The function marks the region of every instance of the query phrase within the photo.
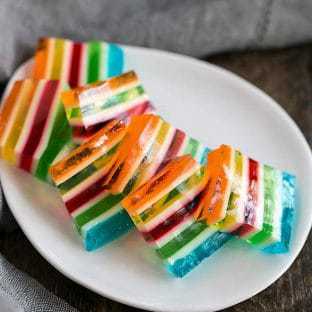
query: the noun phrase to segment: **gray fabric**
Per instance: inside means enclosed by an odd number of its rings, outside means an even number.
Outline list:
[[[0,81],[8,79],[16,67],[33,53],[38,37],[43,36],[62,36],[79,40],[97,39],[168,50],[199,57],[227,51],[282,47],[306,42],[312,40],[312,0],[169,0],[130,0],[57,0],[51,1],[29,0],[1,0],[0,9],[0,27],[1,31],[0,42]],[[0,311],[76,311],[49,292],[28,276],[13,267],[0,254]],[[0,192],[0,231],[11,231],[17,226],[11,215]]]
[[[173,51],[198,57],[220,52],[256,48],[282,47],[291,44],[296,44],[312,40],[312,0],[172,0],[168,1],[160,0],[113,0],[55,0],[51,1],[31,0],[2,0],[0,7],[0,27],[1,31],[0,42],[1,49],[0,80],[7,79],[16,66],[32,54],[38,37],[43,36],[63,36],[81,40],[100,39],[134,45],[145,46]]]
[[[56,311],[73,312],[78,310],[76,310],[44,288],[36,281],[15,268],[0,255],[0,311],[11,311],[18,312],[22,311],[29,312],[52,312]]]

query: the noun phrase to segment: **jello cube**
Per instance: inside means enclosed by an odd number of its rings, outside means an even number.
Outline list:
[[[151,178],[160,168],[172,158],[181,155],[189,154],[199,161],[205,161],[208,149],[198,142],[155,115],[132,116],[130,124],[126,124],[122,121],[116,121],[112,123],[123,124],[123,136],[119,144],[109,149],[99,150],[97,155],[90,153],[90,146],[102,145],[102,136],[107,137],[105,128],[101,130],[88,141],[72,152],[71,156],[76,160],[69,175],[65,174],[67,157],[51,168],[51,175],[57,186],[69,211],[73,217],[77,228],[83,238],[84,244],[87,250],[93,250],[102,246],[128,232],[134,226],[126,211],[122,208],[120,203],[126,194],[134,190]],[[59,169],[61,180],[55,173],[55,167]],[[82,155],[86,158],[83,163],[77,155]],[[126,172],[121,168],[121,164],[125,164]],[[110,192],[115,191],[115,196]],[[95,168],[99,168],[98,172]]]
[[[209,178],[209,182],[203,193],[199,205],[198,214],[197,218],[204,219],[209,225],[219,223],[221,230],[232,232],[233,230],[241,237],[247,238],[262,230],[264,209],[263,202],[263,182],[262,175],[263,169],[262,165],[252,159],[248,159],[242,155],[231,147],[226,145],[222,145],[208,154],[208,160],[207,169]]]
[[[295,184],[295,177],[287,172],[282,172],[267,165],[258,164],[258,180],[257,184],[258,188],[254,185],[253,189],[249,186],[249,190],[247,194],[248,198],[245,207],[245,224],[236,233],[240,234],[243,228],[243,234],[241,237],[258,248],[270,253],[283,253],[288,251],[290,242],[295,210],[295,199],[296,195]],[[249,179],[256,177],[255,170],[256,161],[249,159],[248,163],[249,167]],[[260,222],[254,221],[254,224],[258,223],[257,227],[251,225],[251,220],[257,220],[262,220],[262,225],[260,228]],[[263,207],[260,211],[256,208],[254,216],[252,210],[256,207]],[[248,194],[253,190],[253,198]],[[249,199],[254,198],[253,201]],[[255,199],[257,195],[257,201]],[[245,235],[247,230],[247,235]]]
[[[73,141],[77,144],[81,144],[85,142],[108,122],[114,119],[121,119],[127,123],[130,121],[131,116],[154,113],[154,108],[148,99],[146,93],[135,92],[137,85],[142,91],[143,89],[135,72],[130,72],[108,80],[91,84],[66,92],[63,96],[63,100],[68,114],[68,119],[72,122],[73,128]],[[78,114],[82,115],[83,108],[82,105],[87,102],[102,105],[104,105],[100,111],[95,113],[95,117],[99,117],[99,121],[95,120],[96,123],[91,125],[86,126],[83,122],[83,118],[81,118],[81,122],[77,121],[72,115]],[[107,89],[108,86],[112,86],[113,90]],[[82,97],[84,101],[80,101]]]
[[[48,181],[48,168],[58,156],[72,144],[71,135],[71,128],[67,120],[64,108],[60,99],[60,93],[68,87],[59,81],[53,80],[37,80],[27,79],[15,82],[9,94],[1,105],[0,122],[0,149],[1,157],[17,167],[21,168],[31,173],[42,180]]]
[[[81,235],[86,249],[93,250],[98,248],[126,233],[133,226],[126,213],[119,204],[121,197],[120,195],[115,196],[111,195],[104,183],[106,175],[111,166],[111,163],[115,155],[118,145],[126,133],[126,125],[121,121],[112,121],[92,137],[89,141],[75,149],[67,156],[55,164],[50,169],[50,173],[53,180],[59,190],[68,211],[73,218],[76,228]]]
[[[209,179],[209,187],[205,188],[199,204],[201,214],[201,218],[205,219],[208,224],[212,225],[217,223],[225,218],[230,197],[235,167],[235,152],[230,146],[222,145],[221,147],[209,153],[208,158],[207,168]]]
[[[185,155],[174,159],[168,162],[153,178],[133,192],[128,195],[122,202],[122,204],[129,214],[146,241],[154,248],[159,256],[164,262],[169,272],[178,277],[182,277],[192,270],[203,260],[212,254],[231,238],[231,234],[219,232],[217,226],[208,226],[205,221],[198,221],[193,217],[198,208],[199,194],[203,190],[207,183],[207,175],[204,167],[201,167],[191,156]]]
[[[201,198],[197,214],[197,218],[201,218],[209,224],[217,221],[221,231],[236,234],[248,242],[271,253],[284,252],[288,250],[295,206],[295,177],[289,174],[260,163],[248,157],[228,146],[224,145],[208,154],[208,172],[209,180]],[[230,155],[234,155],[234,166],[228,165],[232,162],[226,162]],[[213,182],[218,180],[218,184]],[[228,157],[224,157],[227,153]]]
[[[99,82],[64,92],[62,98],[69,122],[73,127],[84,127],[87,129],[92,126],[112,119],[118,119],[125,118],[129,113],[136,116],[135,109],[139,112],[146,110],[150,105],[148,97],[143,87],[136,74],[132,71],[110,79],[105,81]]]
[[[279,253],[288,251],[293,220],[295,204],[295,177],[287,173],[275,169],[267,165],[263,165],[263,172],[264,196],[264,217],[262,230],[254,235],[248,238],[248,242],[259,247],[264,248],[265,251],[273,253]]]
[[[123,50],[115,44],[98,41],[84,42],[76,42],[61,38],[50,38],[46,37],[39,40],[38,46],[35,55],[32,77],[38,79],[59,79],[68,83],[73,88],[82,85],[106,79],[110,77],[116,76],[121,74],[123,70],[124,58]]]

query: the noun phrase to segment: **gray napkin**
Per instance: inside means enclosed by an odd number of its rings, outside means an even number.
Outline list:
[[[142,0],[66,0],[43,1],[37,0],[1,0],[0,11],[0,27],[1,31],[0,42],[0,82],[8,79],[16,67],[33,54],[38,37],[43,36],[62,36],[79,40],[97,39],[127,44],[157,48],[200,57],[222,52],[239,50],[282,47],[306,42],[312,39],[312,0],[304,0],[173,0],[169,1],[161,0],[154,1]],[[52,294],[27,275],[14,268],[0,254],[0,311],[76,311],[74,309]],[[0,192],[0,231],[12,231],[16,225]]]
[[[172,0],[130,0],[66,0],[41,1],[37,0],[1,0],[0,11],[0,27],[1,31],[0,42],[0,80],[8,78],[16,67],[27,57],[31,56],[38,37],[43,36],[64,36],[74,39],[84,40],[99,39],[134,45],[144,46],[173,51],[198,57],[221,52],[254,48],[264,48],[283,47],[290,44],[298,44],[312,39],[312,0]]]
[[[62,300],[51,293],[44,288],[36,281],[25,274],[18,270],[9,263],[0,255],[0,311],[5,312],[9,311],[15,312],[19,312],[23,311],[28,312],[52,312],[56,311],[73,312],[77,310],[70,306]]]

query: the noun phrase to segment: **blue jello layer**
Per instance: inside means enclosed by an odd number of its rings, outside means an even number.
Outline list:
[[[125,210],[123,209],[117,213],[109,218],[98,223],[91,228],[86,231],[83,235],[84,246],[87,251],[93,251],[115,240],[128,233],[134,226],[132,221]]]
[[[124,53],[122,49],[117,45],[113,44],[109,44],[108,47],[108,59],[107,76],[110,77],[118,76],[118,75],[122,74],[124,66]]]
[[[284,253],[289,251],[289,245],[291,237],[292,227],[293,229],[295,211],[296,201],[295,195],[296,193],[296,180],[295,176],[288,174],[290,173],[283,172],[282,200],[283,210],[282,218],[281,241],[273,244],[263,249],[263,251],[270,253]]]
[[[172,264],[166,264],[167,270],[175,276],[181,278],[183,277],[201,263],[204,259],[208,257],[216,251],[234,236],[228,233],[216,232],[210,236],[201,244],[193,250],[186,256],[177,260]]]

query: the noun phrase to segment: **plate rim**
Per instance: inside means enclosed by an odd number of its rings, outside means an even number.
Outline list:
[[[283,107],[278,104],[275,100],[250,82],[230,71],[217,65],[188,56],[162,50],[131,46],[127,45],[120,45],[127,51],[142,53],[154,54],[161,57],[170,58],[186,62],[193,66],[206,67],[223,74],[234,80],[238,83],[243,85],[257,96],[263,98],[263,100],[270,104],[270,108],[274,110],[283,119],[296,135],[296,140],[300,140],[304,153],[309,155],[310,162],[309,166],[312,170],[312,152],[308,143],[304,135],[296,123]],[[27,238],[34,247],[44,259],[65,276],[80,285],[102,296],[121,303],[134,307],[151,311],[164,311],[164,309],[160,307],[139,303],[135,300],[124,299],[117,295],[111,294],[95,287],[88,283],[85,283],[82,279],[67,271],[53,259],[51,259],[46,251],[36,241],[32,236],[14,208],[14,204],[8,190],[8,187],[3,174],[0,170],[0,178],[3,191],[9,207],[17,222]],[[281,272],[261,285],[257,291],[253,291],[251,295],[245,296],[237,296],[237,300],[225,306],[220,307],[215,311],[233,306],[249,299],[263,291],[277,281],[283,274],[287,272],[290,267],[297,258],[304,246],[312,227],[312,214],[307,227],[304,233],[296,244],[293,258],[281,271]],[[17,67],[8,82],[2,95],[1,103],[7,94],[9,89],[19,72],[32,62],[32,57]],[[207,308],[192,309],[193,312],[201,312],[208,311]],[[169,308],[166,311],[178,311]]]

